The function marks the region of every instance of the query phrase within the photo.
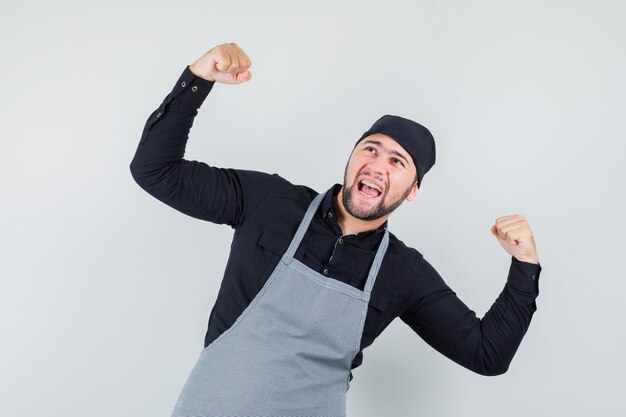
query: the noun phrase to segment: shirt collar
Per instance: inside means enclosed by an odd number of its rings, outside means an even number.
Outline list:
[[[321,213],[325,221],[333,230],[338,236],[342,236],[342,232],[337,222],[335,209],[334,208],[332,202],[342,188],[342,185],[337,183],[332,186],[326,194],[320,205],[321,209]],[[362,232],[357,234],[347,235],[351,238],[354,238],[359,240],[363,240],[370,237],[376,240],[380,239],[388,225],[388,220],[376,229]]]

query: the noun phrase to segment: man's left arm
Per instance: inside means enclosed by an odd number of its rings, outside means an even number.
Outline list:
[[[490,230],[503,247],[511,256],[511,263],[506,284],[497,299],[482,319],[477,318],[476,314],[465,305],[447,285],[431,264],[422,258],[420,262],[418,297],[414,299],[399,316],[430,345],[441,353],[463,366],[482,375],[497,375],[506,372],[530,324],[531,319],[537,308],[535,301],[539,293],[538,283],[541,270],[533,238],[526,220],[523,216],[513,215],[498,218]]]

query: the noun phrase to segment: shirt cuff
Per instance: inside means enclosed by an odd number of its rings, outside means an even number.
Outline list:
[[[507,283],[513,288],[526,292],[539,293],[538,284],[540,273],[542,269],[540,264],[535,264],[518,260],[518,259],[511,255],[511,263]]]
[[[215,83],[214,81],[209,81],[197,76],[191,72],[188,64],[180,76],[171,92],[166,99],[166,104],[172,103],[171,107],[175,107],[180,109],[193,110],[199,109],[213,87]]]

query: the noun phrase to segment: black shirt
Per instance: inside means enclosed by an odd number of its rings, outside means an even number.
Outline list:
[[[171,92],[147,120],[130,169],[137,184],[154,197],[177,210],[190,216],[215,223],[230,225],[234,230],[231,251],[219,292],[210,316],[204,346],[208,345],[231,326],[260,290],[286,250],[310,202],[318,193],[305,185],[294,185],[279,175],[247,170],[213,167],[205,163],[183,158],[189,133],[198,110],[215,84],[195,76],[187,65]],[[540,265],[520,261],[512,256],[507,280],[501,293],[482,320],[460,300],[420,252],[405,245],[390,231],[390,241],[372,292],[361,341],[361,347],[352,364],[352,369],[362,364],[363,352],[397,316],[431,346],[460,365],[483,375],[497,375],[506,371],[529,325],[536,306]],[[387,223],[375,230],[344,236],[336,221],[332,199],[341,189],[341,184],[334,184],[320,206],[295,255],[297,259],[316,271],[363,290],[367,275]]]

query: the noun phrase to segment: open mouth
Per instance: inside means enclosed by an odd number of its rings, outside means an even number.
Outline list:
[[[361,180],[358,184],[358,189],[361,194],[369,198],[374,198],[379,197],[382,193],[382,188],[374,183],[367,180]]]

